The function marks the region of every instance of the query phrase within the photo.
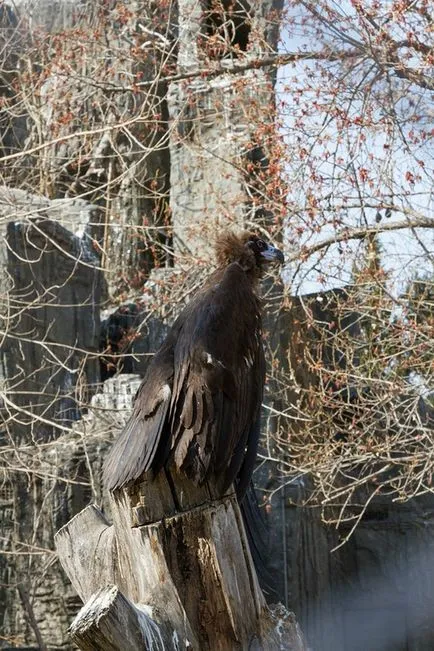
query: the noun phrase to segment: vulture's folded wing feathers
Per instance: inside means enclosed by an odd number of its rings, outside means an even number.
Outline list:
[[[104,467],[104,482],[109,490],[113,490],[139,478],[142,473],[164,463],[164,458],[159,459],[160,448],[165,448],[164,436],[167,435],[167,421],[172,395],[173,363],[173,346],[164,346],[154,357],[148,368],[145,378],[136,395],[133,412],[130,418],[106,459]],[[160,457],[165,455],[160,453]]]
[[[261,344],[254,362],[257,366],[253,376],[256,382],[253,392],[252,417],[250,421],[247,442],[241,462],[241,467],[238,467],[236,474],[237,482],[237,494],[239,499],[243,499],[251,480],[255,464],[261,428],[261,409],[263,397],[263,385],[265,378],[265,355]],[[260,384],[257,383],[260,378]]]
[[[257,449],[260,433],[260,415],[259,413],[255,421],[249,428],[247,433],[246,442],[243,449],[236,449],[232,462],[233,466],[229,471],[228,475],[236,479],[236,490],[238,499],[242,500],[248,488],[253,472],[255,464]]]

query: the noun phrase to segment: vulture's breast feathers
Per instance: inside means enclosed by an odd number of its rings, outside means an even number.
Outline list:
[[[284,261],[281,252],[249,232],[239,236],[229,233],[217,242],[217,259],[219,266],[175,321],[165,341],[152,360],[136,397],[133,414],[107,458],[104,473],[107,486],[111,491],[139,478],[142,473],[151,470],[157,473],[166,463],[173,463],[197,484],[211,479],[222,493],[233,481],[237,482],[239,495],[247,487],[254,465],[259,434],[259,422],[265,372],[264,357],[261,338],[261,317],[257,286],[264,265],[275,260]]]

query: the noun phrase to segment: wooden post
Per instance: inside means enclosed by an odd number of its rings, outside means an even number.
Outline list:
[[[81,598],[87,603],[77,616],[70,630],[74,642],[83,650],[108,650],[162,649],[166,650],[225,651],[254,649],[265,651],[305,651],[305,646],[293,616],[280,605],[273,610],[268,608],[261,592],[252,561],[237,500],[232,491],[218,499],[211,484],[197,487],[174,470],[161,472],[154,480],[145,475],[141,482],[116,492],[112,497],[113,525],[109,525],[97,508],[90,505],[57,533],[55,541],[60,561]]]

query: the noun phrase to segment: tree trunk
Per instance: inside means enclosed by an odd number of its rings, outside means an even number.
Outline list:
[[[61,563],[81,598],[87,602],[71,626],[71,635],[80,649],[174,649],[194,649],[198,651],[226,651],[243,649],[274,650],[283,649],[303,651],[305,647],[293,616],[280,606],[272,610],[267,607],[256,577],[237,500],[233,491],[218,499],[211,484],[197,487],[174,470],[162,472],[153,481],[145,475],[141,483],[115,493],[112,499],[113,525],[109,525],[99,510],[93,506],[87,507],[56,534],[56,546]],[[144,606],[152,619],[142,614]]]

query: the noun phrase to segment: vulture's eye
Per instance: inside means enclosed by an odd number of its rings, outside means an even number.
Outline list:
[[[267,244],[263,240],[255,238],[247,242],[247,246],[257,254],[267,250]]]

